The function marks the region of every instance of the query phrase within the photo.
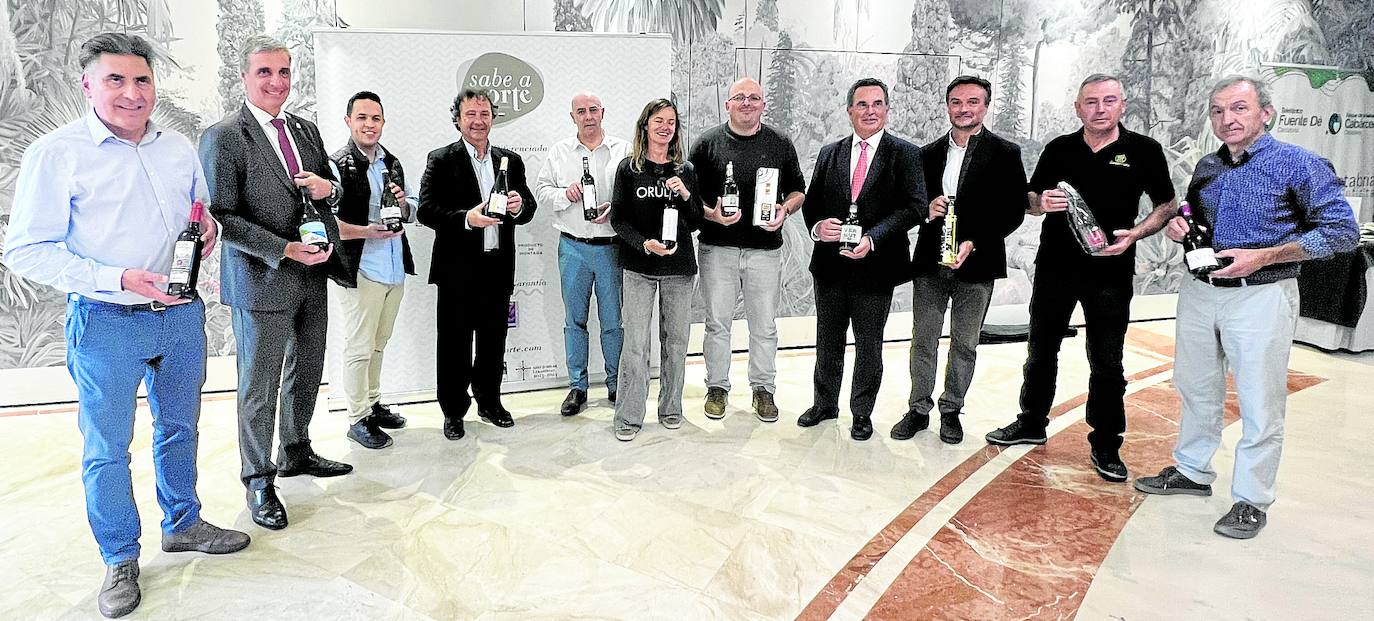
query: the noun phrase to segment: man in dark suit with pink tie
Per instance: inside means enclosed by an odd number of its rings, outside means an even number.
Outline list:
[[[838,399],[843,372],[846,331],[852,327],[855,337],[855,363],[850,399],[852,439],[865,440],[872,436],[871,416],[882,376],[882,337],[895,286],[910,278],[908,231],[920,222],[927,201],[919,147],[885,131],[889,103],[887,85],[872,77],[856,81],[848,91],[847,107],[854,134],[821,148],[802,211],[815,245],[810,266],[815,281],[817,353],[813,405],[797,421],[806,428],[839,416]],[[841,249],[841,227],[854,205],[863,235],[853,250]]]

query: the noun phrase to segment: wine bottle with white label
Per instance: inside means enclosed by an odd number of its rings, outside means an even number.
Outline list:
[[[660,236],[660,241],[666,249],[671,250],[675,248],[677,244],[679,212],[672,200],[669,200],[664,203],[662,215],[662,224]]]
[[[185,299],[193,299],[197,296],[196,289],[203,248],[201,222],[205,208],[200,201],[195,201],[192,206],[188,225],[179,236],[174,246],[174,253],[172,266],[168,281],[168,295]]]
[[[840,235],[840,250],[854,251],[862,240],[863,230],[859,220],[857,204],[850,204],[848,215],[841,226]]]
[[[734,178],[733,165],[733,161],[727,162],[725,181],[721,198],[721,215],[725,217],[731,217],[738,213],[740,203],[739,188]]]
[[[1190,272],[1198,276],[1205,276],[1222,267],[1212,246],[1210,229],[1200,216],[1195,216],[1190,205],[1187,201],[1180,201],[1180,208],[1181,216],[1188,225],[1188,231],[1181,241],[1185,251],[1185,262]]]
[[[302,216],[298,229],[302,243],[315,246],[319,250],[326,250],[329,245],[329,241],[325,226],[315,208],[307,188],[300,188],[302,204]]]
[[[508,171],[508,158],[502,156],[497,174],[487,206],[487,216],[504,220],[508,215],[507,207],[509,187],[507,169]]]
[[[597,199],[597,189],[595,184],[595,180],[590,173],[589,157],[583,157],[583,173],[580,181],[582,188],[582,204],[584,219],[591,222],[600,216],[599,203]]]
[[[382,187],[380,199],[380,219],[390,232],[400,232],[403,228],[403,214],[401,206],[391,188],[392,183],[389,170],[384,168],[382,174]]]

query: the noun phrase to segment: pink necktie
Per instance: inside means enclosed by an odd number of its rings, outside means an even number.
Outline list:
[[[277,130],[279,145],[284,157],[289,176],[293,178],[300,172],[298,161],[287,135],[283,119],[278,118],[269,121]]]
[[[856,202],[865,181],[866,177],[868,159],[867,150],[869,145],[865,142],[860,142],[860,152],[857,163],[853,172],[851,187],[851,202]]]

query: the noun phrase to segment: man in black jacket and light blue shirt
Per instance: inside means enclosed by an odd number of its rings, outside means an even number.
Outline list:
[[[974,372],[979,337],[993,291],[994,280],[1006,276],[1004,239],[1024,221],[1027,182],[1018,146],[998,136],[982,125],[991,97],[991,84],[982,78],[961,75],[946,88],[947,109],[952,127],[949,133],[921,148],[926,186],[933,197],[912,258],[913,288],[913,330],[910,364],[912,386],[907,415],[891,430],[891,438],[903,440],[928,427],[937,372],[938,346],[947,307],[951,307],[950,316],[951,339],[943,393],[938,401],[941,416],[940,439],[954,445],[964,438],[959,416]],[[942,263],[942,235],[951,199],[955,202],[957,256],[953,264]]]
[[[885,131],[889,103],[887,85],[872,77],[856,81],[848,90],[847,107],[854,134],[821,148],[801,212],[816,244],[809,267],[815,280],[817,356],[814,378],[814,403],[798,420],[798,426],[809,427],[838,416],[838,392],[842,381],[846,332],[852,327],[855,337],[855,364],[850,401],[852,417],[851,438],[862,441],[872,436],[871,416],[882,377],[882,338],[895,286],[909,279],[908,231],[920,221],[927,204],[919,147]],[[840,249],[841,228],[851,205],[856,205],[863,232],[861,240],[853,250]]]

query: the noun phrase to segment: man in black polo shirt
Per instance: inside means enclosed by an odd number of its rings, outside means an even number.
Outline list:
[[[1124,482],[1129,474],[1118,454],[1125,428],[1123,350],[1133,288],[1135,241],[1159,231],[1176,212],[1175,196],[1161,145],[1151,138],[1130,131],[1119,124],[1125,107],[1120,81],[1111,75],[1095,74],[1082,81],[1074,108],[1084,127],[1077,132],[1055,138],[1044,148],[1030,182],[1030,215],[1049,213],[1043,225],[1030,307],[1030,329],[1018,420],[986,435],[987,442],[1000,445],[1045,444],[1049,412],[1054,398],[1058,352],[1075,305],[1083,304],[1090,374],[1086,418],[1090,427],[1091,460],[1100,476],[1111,482]],[[1054,187],[1062,180],[1077,189],[1103,230],[1111,231],[1115,241],[1096,255],[1087,255],[1075,241],[1066,216],[1068,197]],[[1148,194],[1154,209],[1142,222],[1135,224],[1141,194]]]
[[[731,86],[725,104],[729,121],[702,134],[689,155],[698,176],[700,192],[705,205],[719,209],[729,165],[738,188],[739,210],[733,218],[703,221],[699,239],[700,286],[706,306],[704,349],[707,393],[704,410],[709,419],[724,418],[730,388],[731,332],[737,301],[742,296],[745,317],[749,328],[749,379],[756,418],[764,422],[776,422],[779,413],[775,403],[777,331],[775,322],[780,291],[783,237],[780,230],[787,216],[801,209],[806,184],[795,148],[787,137],[761,121],[766,104],[762,86],[752,78],[741,78]],[[754,215],[758,170],[773,167],[778,173],[773,195],[767,200],[775,206],[773,215],[765,224],[755,224]]]

